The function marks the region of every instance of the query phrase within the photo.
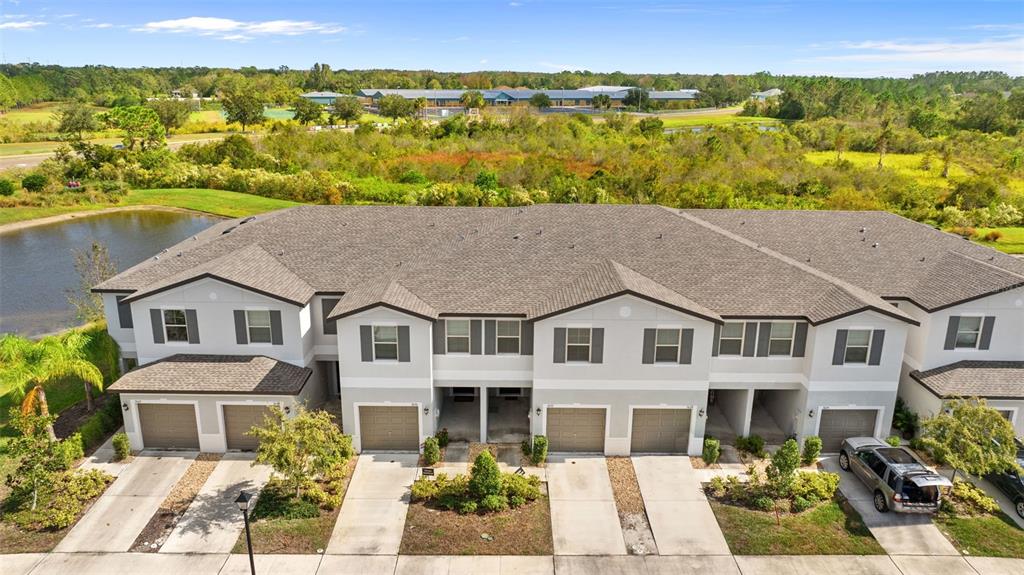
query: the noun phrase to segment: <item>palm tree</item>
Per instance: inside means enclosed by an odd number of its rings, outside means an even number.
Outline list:
[[[71,377],[81,380],[84,387],[87,409],[93,411],[92,387],[101,392],[103,388],[103,376],[99,369],[86,358],[86,349],[90,341],[90,337],[75,330],[63,336],[50,336],[35,342],[9,334],[0,338],[0,378],[22,401],[22,411],[27,413],[38,408],[42,415],[49,416],[49,411],[44,384],[57,379]],[[51,439],[57,439],[51,424],[48,429]]]

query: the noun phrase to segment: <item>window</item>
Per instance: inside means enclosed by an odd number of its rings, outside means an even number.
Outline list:
[[[470,353],[470,320],[448,320],[445,322],[446,328],[446,341],[447,353]]]
[[[790,322],[775,322],[771,324],[769,339],[769,356],[788,356],[792,355],[793,342],[794,338],[795,324]]]
[[[248,337],[250,343],[272,343],[272,335],[270,313],[268,310],[246,310]]]
[[[185,311],[181,309],[165,309],[163,312],[166,340],[168,342],[188,342],[188,329]]]
[[[589,362],[591,357],[591,328],[567,328],[566,339],[566,360],[572,362]]]
[[[520,353],[520,321],[500,320],[496,322],[497,354],[516,354]]]
[[[955,342],[955,349],[974,349],[978,347],[982,325],[983,318],[979,316],[964,316],[959,319],[957,332]]]
[[[726,323],[722,326],[721,331],[719,345],[719,355],[732,355],[737,356],[742,354],[744,331],[745,324],[741,322],[737,323]]]
[[[397,326],[373,326],[373,348],[375,360],[398,360],[398,330]]]
[[[871,330],[852,330],[851,328],[848,332],[844,357],[844,363],[863,364],[867,364],[871,337]]]
[[[676,329],[657,329],[655,341],[655,363],[679,363],[679,358],[680,336],[682,330]]]

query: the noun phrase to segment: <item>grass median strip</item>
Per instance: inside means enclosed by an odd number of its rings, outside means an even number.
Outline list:
[[[149,522],[136,539],[131,548],[130,552],[157,552],[165,541],[216,467],[221,458],[221,454],[209,453],[200,453],[176,484]]]

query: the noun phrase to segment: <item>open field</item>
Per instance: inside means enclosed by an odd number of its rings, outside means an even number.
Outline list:
[[[681,113],[677,112],[660,114],[658,116],[662,121],[665,128],[673,128],[697,126],[743,124],[776,124],[780,121],[773,118],[738,115],[742,108],[735,107],[687,113]]]
[[[44,141],[42,142],[35,142],[0,144],[0,156],[46,153],[51,152],[58,148],[64,142],[54,141]],[[225,134],[213,133],[205,134],[183,134],[173,135],[167,138],[167,143],[186,142],[197,140],[216,139],[223,138]],[[93,144],[115,145],[121,143],[120,138],[101,138],[90,140]]]
[[[909,154],[898,154],[892,153],[885,156],[883,160],[883,167],[893,170],[899,174],[912,178],[920,184],[931,186],[945,187],[949,186],[951,180],[971,175],[965,168],[954,161],[951,165],[948,179],[941,177],[942,163],[939,158],[921,153]],[[876,168],[878,160],[878,154],[871,152],[853,152],[847,151],[842,154],[842,158],[858,168]],[[807,152],[804,157],[810,162],[817,165],[822,165],[835,161],[836,155],[835,151]]]
[[[1015,254],[1024,254],[1024,227],[1000,227],[998,228],[977,228],[978,236],[983,236],[991,231],[1000,231],[1004,236],[996,242],[976,241],[978,243],[1006,253]]]

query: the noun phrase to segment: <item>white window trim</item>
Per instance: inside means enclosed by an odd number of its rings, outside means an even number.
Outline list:
[[[772,321],[769,329],[768,338],[768,358],[791,358],[793,355],[793,350],[795,345],[796,333],[796,328],[797,322],[793,321],[788,321],[776,322]],[[772,354],[771,349],[772,340],[779,341],[785,341],[786,338],[773,338],[771,334],[772,327],[777,324],[788,324],[792,325],[791,336],[788,338],[789,342],[789,349],[787,353],[783,354]]]
[[[565,353],[565,362],[568,364],[588,364],[592,363],[593,343],[593,326],[566,326]],[[587,360],[569,360],[569,345],[581,347],[585,344],[569,344],[569,329],[588,330],[588,343],[586,345],[588,351]]]
[[[851,327],[847,329],[847,340],[844,347],[843,360],[843,366],[849,366],[853,367],[862,366],[869,366],[870,364],[871,344],[873,343],[874,333],[874,329],[869,327]],[[868,340],[866,346],[865,362],[851,362],[847,361],[847,351],[850,347],[849,340],[849,332],[854,331],[868,331]],[[863,347],[858,345],[853,347]]]
[[[399,341],[400,339],[397,323],[381,323],[371,325],[371,349],[373,357],[373,362],[386,363],[399,363],[400,347]],[[376,339],[376,327],[395,327],[395,342],[378,342],[382,345],[395,345],[395,358],[377,358],[377,348],[378,341]]]
[[[495,355],[514,356],[521,355],[522,343],[522,320],[514,319],[497,319],[495,325]],[[502,336],[498,334],[498,324],[503,322],[510,323],[514,323],[518,325],[518,336]],[[502,339],[515,339],[517,343],[516,352],[503,352],[499,351],[500,346],[498,345]]]
[[[445,322],[445,354],[459,356],[471,355],[473,342],[472,335],[472,320],[465,318],[447,318]],[[449,347],[448,341],[450,337],[461,338],[465,338],[467,341],[467,351],[463,352],[459,351],[449,351],[448,347]],[[466,322],[467,326],[467,335],[463,336],[459,335],[451,336],[448,332],[452,321]]]
[[[745,343],[746,327],[746,322],[724,322],[738,324],[741,326],[741,331],[739,339],[740,343],[739,353],[735,354],[723,354],[721,350],[721,342],[723,338],[720,332],[717,351],[718,353],[718,357],[731,358],[739,358],[743,357],[743,351]],[[734,340],[738,338],[730,337],[725,339]],[[723,326],[723,332],[724,330],[724,324]]]
[[[681,351],[682,335],[682,329],[678,327],[657,327],[655,330],[654,361],[655,365],[667,365],[678,364]],[[660,331],[675,331],[677,336],[675,344],[658,344],[658,336]],[[675,360],[671,361],[667,360],[658,360],[658,348],[661,347],[666,348],[671,347],[675,347]]]
[[[970,347],[962,347],[957,345],[957,341],[961,332],[966,333],[976,333],[973,331],[967,331],[960,329],[961,322],[958,320],[957,330],[954,339],[954,347],[952,351],[969,352],[974,351],[978,351],[980,347],[982,333],[984,329],[984,324],[985,314],[959,314],[959,318],[979,318],[979,323],[974,346]]]
[[[169,345],[188,345],[188,316],[184,307],[174,306],[160,307],[161,313],[161,319],[164,335],[164,344]],[[181,311],[184,318],[184,323],[180,325],[184,325],[186,332],[186,341],[172,341],[169,336],[167,329],[168,325],[165,314],[166,311]],[[172,324],[176,327],[180,324]]]
[[[265,328],[270,330],[270,342],[252,342],[251,326],[249,320],[248,312],[253,311],[263,311],[268,312],[272,311],[268,308],[250,307],[246,307],[244,310],[245,314],[246,330],[248,345],[258,347],[271,347],[273,344],[273,330],[272,323],[268,326],[254,326],[258,328]]]

